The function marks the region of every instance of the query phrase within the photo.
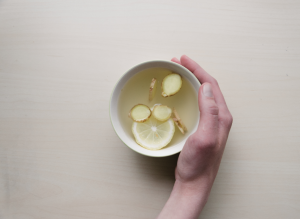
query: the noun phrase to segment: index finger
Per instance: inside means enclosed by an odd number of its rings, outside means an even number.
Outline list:
[[[224,147],[226,143],[228,136],[233,120],[231,113],[230,113],[226,103],[224,97],[216,80],[211,76],[199,65],[194,61],[185,55],[183,55],[180,60],[181,65],[182,65],[191,71],[197,78],[200,82],[201,84],[207,82],[211,84],[212,85],[213,91],[215,98],[216,103],[219,109],[219,126],[220,130],[219,134],[221,139],[222,145]]]
[[[210,75],[198,64],[187,56],[185,55],[183,55],[180,59],[180,61],[181,65],[182,65],[191,71],[197,78],[200,82],[202,84],[206,82],[210,83],[212,85],[214,94],[215,96],[216,102],[221,112],[225,113],[229,112],[228,108],[222,93],[218,84],[216,80]]]

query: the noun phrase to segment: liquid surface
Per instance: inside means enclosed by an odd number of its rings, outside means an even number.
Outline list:
[[[182,77],[183,82],[182,87],[178,93],[173,96],[169,97],[163,97],[161,94],[161,83],[164,77],[173,72],[163,68],[151,68],[142,71],[135,75],[126,83],[122,89],[119,97],[118,106],[119,119],[123,128],[126,133],[134,139],[134,137],[131,130],[132,126],[133,120],[128,117],[128,114],[132,107],[138,104],[145,104],[151,108],[153,105],[158,103],[169,106],[171,108],[175,107],[179,115],[189,131],[183,135],[176,127],[173,139],[168,145],[167,147],[177,143],[181,141],[185,137],[191,134],[191,130],[197,125],[197,119],[199,116],[198,102],[197,97],[197,93],[189,82]],[[154,97],[152,101],[149,101],[149,91],[150,85],[152,78],[157,78],[157,89]]]

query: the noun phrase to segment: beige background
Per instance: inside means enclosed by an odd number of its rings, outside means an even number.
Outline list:
[[[300,43],[300,1],[288,0],[205,0],[201,1],[157,0],[145,1],[129,0],[125,1],[33,0],[0,0],[0,219],[40,219],[113,218],[144,219],[155,218],[168,198],[174,181],[173,173],[178,156],[157,159],[139,155],[127,148],[118,138],[111,125],[108,112],[110,94],[119,77],[132,66],[141,62],[154,59],[168,60],[186,53],[197,61],[218,80],[234,118],[234,122],[220,169],[207,205],[199,218],[208,219],[299,218],[300,212]]]

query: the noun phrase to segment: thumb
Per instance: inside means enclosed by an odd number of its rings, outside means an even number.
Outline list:
[[[215,101],[215,98],[213,92],[212,85],[209,83],[203,83],[199,90],[198,99],[200,114],[200,120],[197,132],[197,134],[201,135],[201,138],[203,138],[209,141],[212,141],[217,139],[218,129],[218,119],[219,109]]]

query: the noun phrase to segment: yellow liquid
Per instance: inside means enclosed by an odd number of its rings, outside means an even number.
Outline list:
[[[188,132],[184,134],[181,133],[176,126],[174,136],[170,143],[167,146],[167,147],[177,143],[187,136],[189,136],[194,128],[197,125],[199,114],[198,102],[197,93],[189,82],[183,78],[182,79],[183,81],[182,86],[179,92],[173,96],[169,97],[163,97],[161,94],[161,83],[164,77],[171,73],[171,71],[167,69],[161,68],[151,68],[142,71],[135,75],[126,83],[122,89],[119,97],[118,106],[119,119],[123,128],[126,133],[134,139],[134,137],[131,131],[133,120],[127,116],[132,107],[138,104],[145,104],[151,108],[154,104],[161,104],[166,105],[171,108],[175,107],[175,108],[188,130]],[[149,91],[150,85],[152,78],[157,78],[157,87],[156,91],[155,96],[152,101],[149,101]]]

